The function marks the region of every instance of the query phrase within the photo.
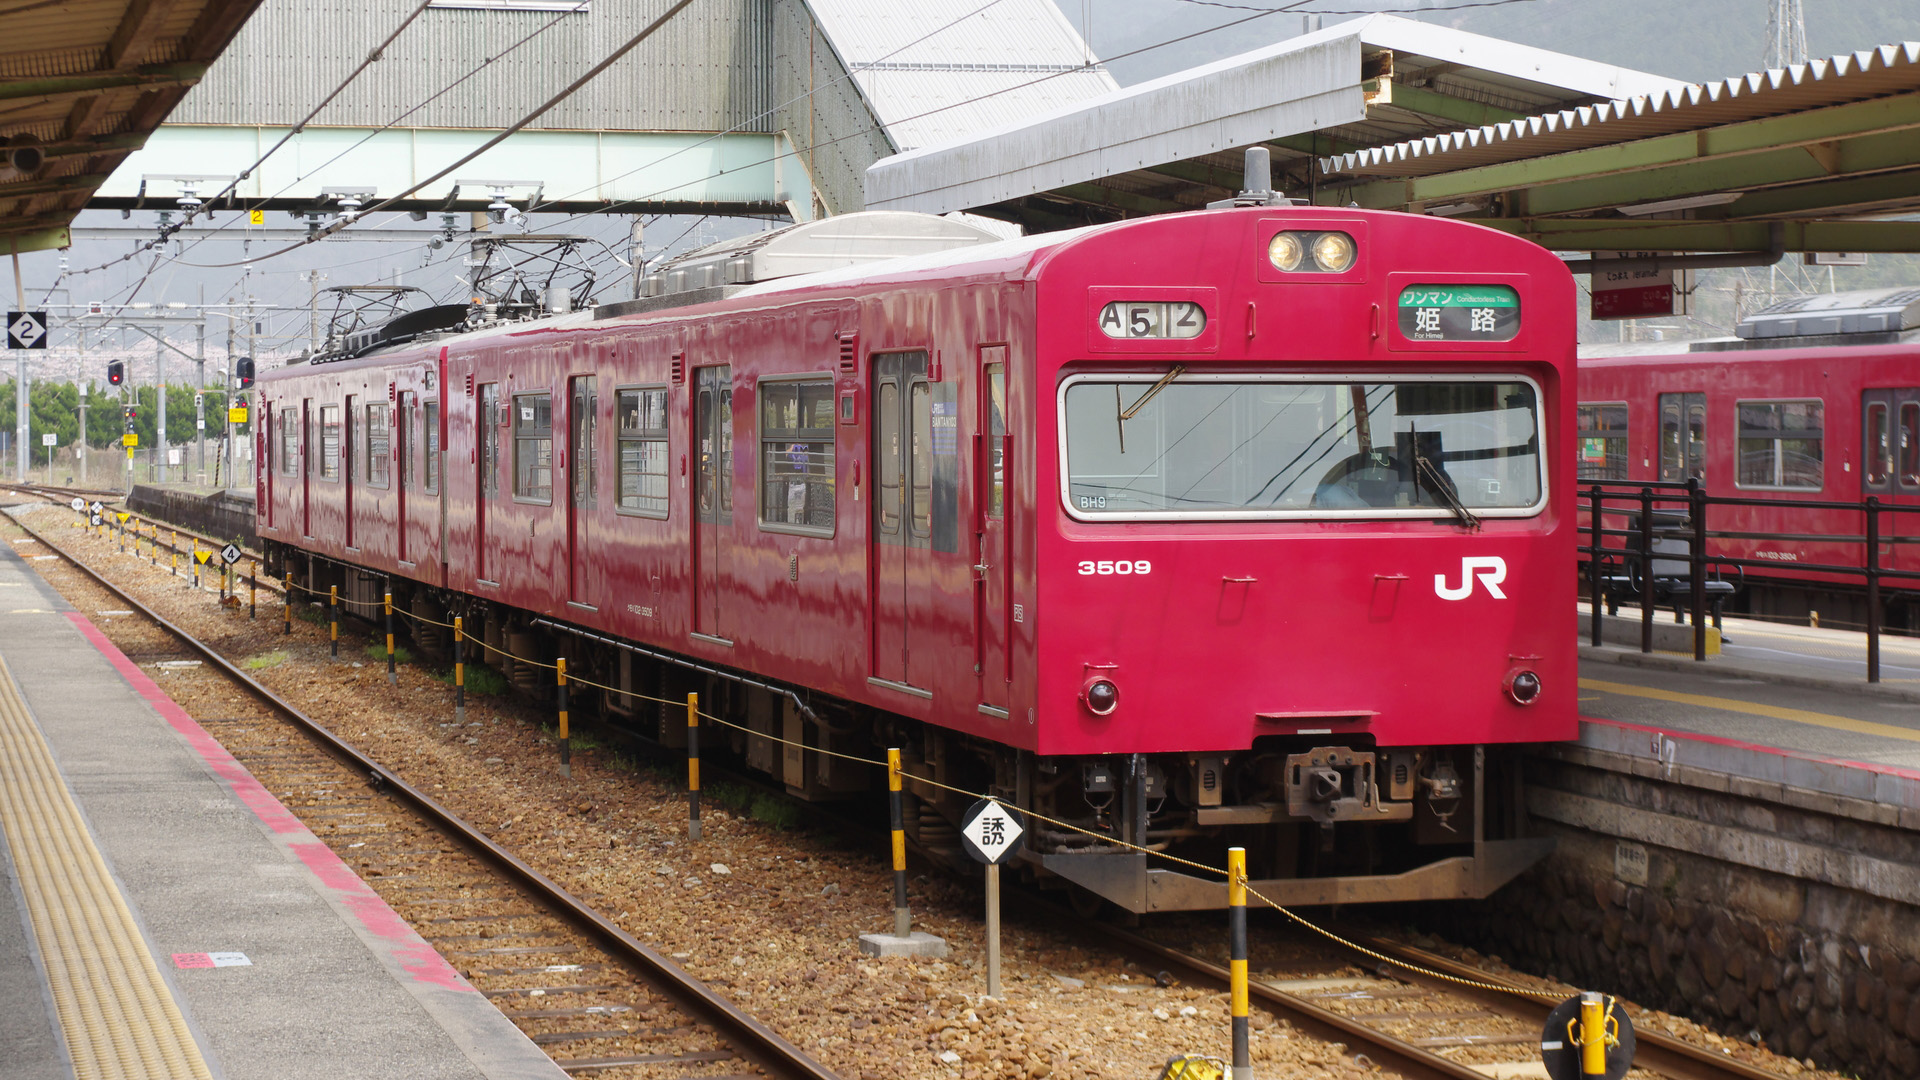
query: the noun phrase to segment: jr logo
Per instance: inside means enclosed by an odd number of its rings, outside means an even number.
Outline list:
[[[1435,591],[1440,598],[1451,601],[1464,600],[1472,594],[1474,579],[1477,575],[1482,586],[1496,599],[1507,599],[1499,586],[1506,576],[1506,566],[1503,558],[1497,557],[1466,557],[1462,559],[1461,583],[1456,589],[1446,585],[1445,574],[1436,574],[1434,578]]]

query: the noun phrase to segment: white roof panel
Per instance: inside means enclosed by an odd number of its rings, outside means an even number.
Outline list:
[[[1370,15],[1182,72],[1075,103],[954,141],[905,151],[868,168],[867,207],[941,212],[971,209],[1272,140],[1343,127],[1376,142],[1392,142],[1419,118],[1395,113],[1374,132],[1362,70],[1365,56],[1393,53],[1393,68],[1463,83],[1465,95],[1502,106],[1535,111],[1547,102],[1564,104],[1664,92],[1685,86],[1675,80],[1388,15]]]
[[[807,0],[808,6],[842,62],[896,146],[906,149],[950,140],[1114,91],[1117,84],[1050,0],[1005,0],[965,16],[958,6],[930,4],[906,5],[894,0]]]

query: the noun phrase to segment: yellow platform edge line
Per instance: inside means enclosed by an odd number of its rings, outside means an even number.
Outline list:
[[[1578,681],[1581,689],[1651,699],[1776,719],[1814,726],[1920,743],[1920,730],[1810,711],[1773,706],[1727,698],[1663,690],[1629,684],[1582,678]]]
[[[52,756],[4,659],[0,659],[0,826],[6,832],[32,928],[47,971],[56,1011],[79,1080],[122,1078],[129,1080],[211,1080],[212,1075]]]

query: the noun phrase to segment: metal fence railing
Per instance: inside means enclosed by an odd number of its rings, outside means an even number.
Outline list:
[[[1591,604],[1590,629],[1592,643],[1601,643],[1603,608],[1623,597],[1637,600],[1641,609],[1641,652],[1653,651],[1653,617],[1657,606],[1686,604],[1692,618],[1694,659],[1706,660],[1708,617],[1718,624],[1720,603],[1737,587],[1725,577],[1729,569],[1742,580],[1750,567],[1780,573],[1784,564],[1774,560],[1708,553],[1708,540],[1753,540],[1814,541],[1824,545],[1857,546],[1862,554],[1857,562],[1791,562],[1793,572],[1860,579],[1865,589],[1868,682],[1880,682],[1880,642],[1883,621],[1882,584],[1889,579],[1920,582],[1920,570],[1882,566],[1881,547],[1887,541],[1920,541],[1920,537],[1897,528],[1898,515],[1920,514],[1920,506],[1890,505],[1871,495],[1856,502],[1709,495],[1696,478],[1683,482],[1593,482],[1582,489],[1588,542],[1580,546]],[[1828,535],[1711,528],[1710,515],[1739,506],[1798,512],[1841,511],[1861,514],[1863,527],[1859,534]],[[1625,521],[1609,527],[1608,518]]]

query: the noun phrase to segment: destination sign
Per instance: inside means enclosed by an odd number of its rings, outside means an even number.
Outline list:
[[[1512,340],[1517,334],[1521,318],[1519,296],[1513,288],[1500,285],[1415,285],[1402,290],[1398,301],[1400,331],[1407,339],[1417,341],[1473,341],[1496,342]]]

